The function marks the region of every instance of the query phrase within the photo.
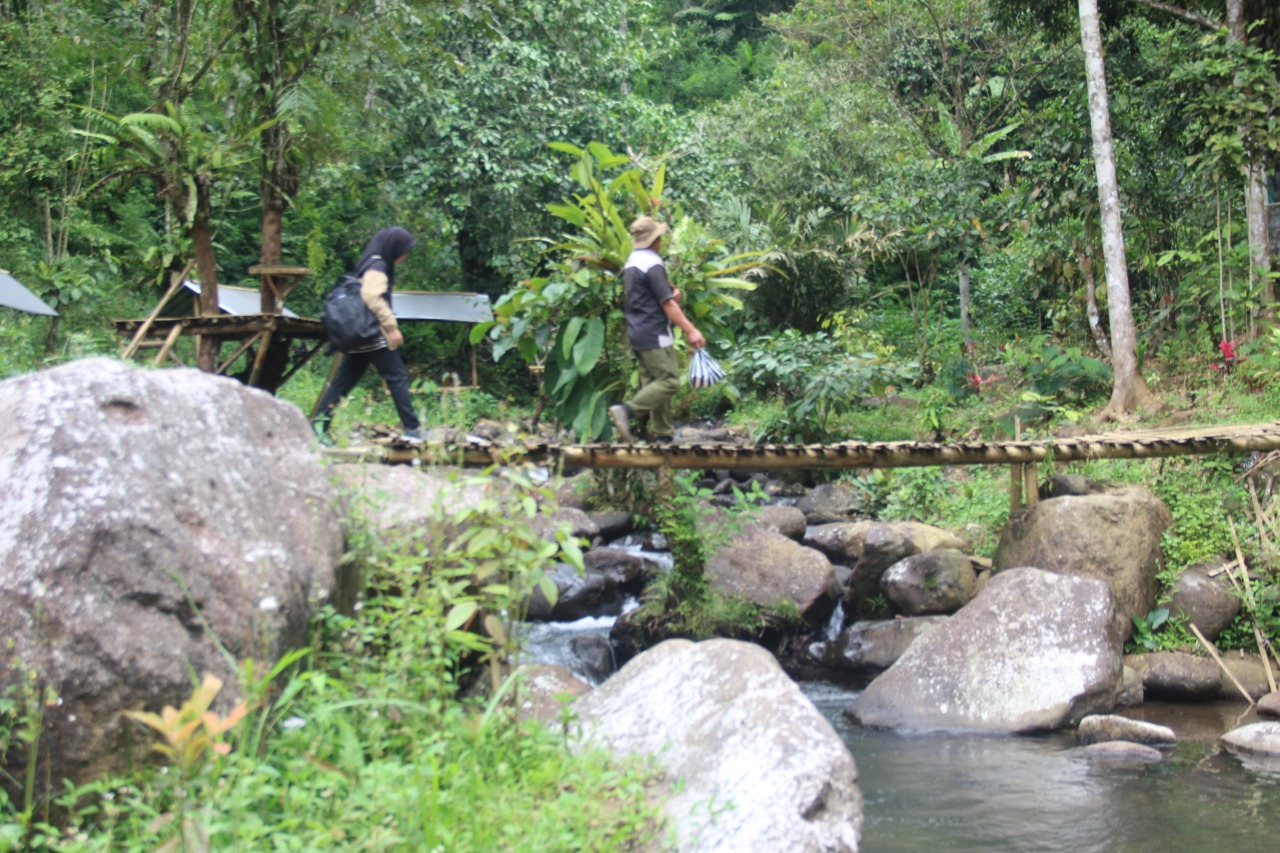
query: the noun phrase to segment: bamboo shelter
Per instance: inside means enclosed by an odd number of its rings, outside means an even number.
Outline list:
[[[162,365],[169,361],[182,363],[174,348],[183,335],[212,338],[235,346],[229,357],[220,357],[214,373],[226,375],[242,356],[248,355],[246,367],[236,376],[252,386],[275,392],[319,351],[326,339],[320,321],[301,318],[282,304],[300,280],[312,273],[308,268],[277,265],[253,265],[248,270],[262,281],[260,289],[217,285],[218,315],[200,315],[201,284],[187,279],[184,273],[173,278],[173,283],[146,318],[112,321],[116,331],[130,337],[121,357],[129,360],[144,350],[156,350],[153,364]]]

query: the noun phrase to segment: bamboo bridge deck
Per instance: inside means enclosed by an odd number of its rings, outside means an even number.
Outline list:
[[[468,465],[507,464],[522,461],[563,465],[569,468],[649,468],[767,470],[919,467],[953,465],[1016,465],[1077,460],[1158,458],[1193,455],[1233,455],[1280,450],[1280,421],[1259,424],[1228,426],[1195,426],[1182,428],[1115,432],[1071,437],[996,441],[921,442],[917,441],[869,442],[850,441],[828,444],[776,445],[741,445],[724,442],[692,441],[662,445],[638,444],[585,444],[575,445],[522,441],[499,445],[477,438],[455,445],[426,444],[418,447],[391,443],[326,449],[325,454],[336,460],[404,464],[422,460],[461,462]]]

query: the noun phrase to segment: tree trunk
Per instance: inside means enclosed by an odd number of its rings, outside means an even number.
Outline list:
[[[216,258],[210,225],[211,213],[210,187],[207,180],[197,180],[196,185],[197,198],[196,213],[190,229],[196,266],[201,284],[200,311],[201,316],[216,316],[219,312],[218,302]],[[218,340],[207,335],[199,339],[198,365],[201,370],[208,372],[217,371],[219,349]]]
[[[1096,173],[1097,174],[1112,351],[1113,394],[1101,417],[1113,418],[1142,409],[1152,409],[1154,401],[1137,366],[1136,335],[1132,312],[1119,197],[1112,140],[1097,0],[1078,0]]]
[[[970,332],[971,327],[970,310],[970,270],[967,262],[961,262],[959,269],[959,284],[960,314],[965,353],[969,354],[974,347]]]
[[[260,263],[264,265],[277,265],[281,263],[282,249],[282,222],[285,205],[275,193],[264,193],[263,200],[262,237]],[[274,314],[279,312],[281,307],[278,303],[275,293],[264,278],[260,283],[260,311],[264,314]]]
[[[1267,217],[1267,196],[1264,167],[1257,159],[1244,165],[1246,213],[1250,250],[1250,267],[1249,278],[1251,290],[1259,275],[1263,277],[1261,315],[1269,321],[1275,317],[1275,293],[1273,280],[1269,276],[1271,261]],[[1227,26],[1229,43],[1244,44],[1247,38],[1242,0],[1227,0]],[[1238,75],[1235,83],[1239,86]]]
[[[1075,243],[1074,248],[1078,264],[1084,277],[1085,285],[1087,317],[1091,333],[1098,350],[1109,363],[1112,358],[1112,354],[1109,342],[1101,326],[1100,316],[1096,294],[1097,284],[1093,261],[1085,251],[1081,243]]]

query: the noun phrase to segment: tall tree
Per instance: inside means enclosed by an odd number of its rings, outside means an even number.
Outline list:
[[[245,84],[236,87],[245,107],[247,124],[261,129],[259,182],[262,208],[261,264],[279,264],[282,258],[283,216],[300,186],[306,157],[303,146],[324,136],[323,120],[316,105],[317,93],[307,79],[324,60],[329,59],[364,22],[361,17],[372,0],[242,0],[231,5],[237,36],[235,55],[244,73],[228,76]],[[263,313],[278,310],[274,294],[264,287],[261,296]]]
[[[1112,397],[1103,412],[1104,417],[1116,418],[1136,410],[1150,408],[1154,401],[1137,365],[1136,337],[1131,302],[1110,120],[1110,115],[1097,0],[1078,0],[1079,16],[1101,216],[1114,380]]]

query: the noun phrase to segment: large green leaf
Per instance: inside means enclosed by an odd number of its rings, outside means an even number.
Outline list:
[[[573,353],[573,361],[578,374],[585,376],[597,363],[603,350],[605,338],[605,327],[603,321],[597,317],[593,317],[585,323],[585,332],[574,346]]]

